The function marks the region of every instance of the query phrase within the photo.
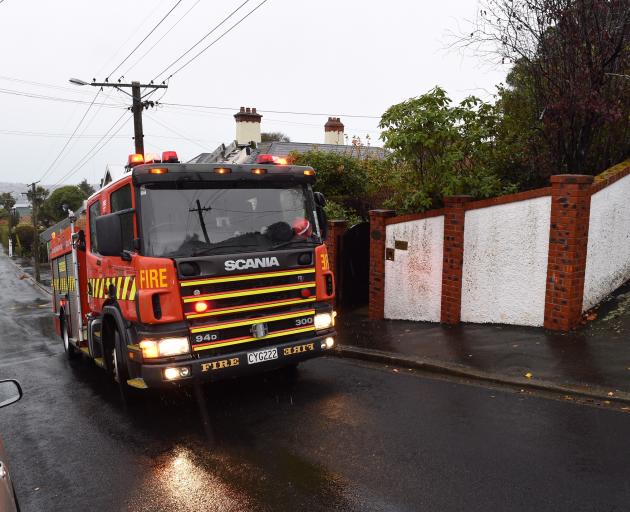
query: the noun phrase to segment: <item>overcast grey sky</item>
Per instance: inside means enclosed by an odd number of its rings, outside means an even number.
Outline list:
[[[325,116],[273,114],[264,110],[311,112],[342,116],[348,136],[371,134],[373,144],[378,144],[378,119],[343,117],[347,114],[380,116],[388,106],[424,92],[439,83],[456,101],[471,93],[487,98],[504,78],[507,68],[492,67],[474,56],[445,51],[449,31],[456,31],[474,17],[478,0],[444,0],[440,2],[389,0],[324,0],[312,1],[270,0],[172,80],[163,102],[227,107],[254,106],[263,114],[263,131],[282,131],[299,142],[322,142]],[[11,91],[91,102],[96,90],[91,87],[70,86],[69,77],[103,80],[172,7],[177,0],[4,0],[0,5],[0,46],[3,52],[0,73],[0,146],[3,157],[0,180],[26,182],[39,179],[53,161],[85,112],[87,104],[43,100],[1,92]],[[126,80],[150,81],[244,0],[184,0],[112,78],[124,73]],[[147,152],[176,149],[184,161],[234,139],[233,111],[162,107],[145,115],[145,144]],[[77,137],[43,181],[51,186],[70,171],[124,112],[123,107],[93,106]],[[84,178],[95,184],[101,178],[107,163],[122,164],[133,150],[132,123],[127,121],[118,136],[64,182],[77,183]],[[128,98],[112,89],[101,94],[96,101],[122,105]],[[139,59],[192,6],[192,10],[145,58]],[[222,28],[227,28],[262,0],[252,0]],[[7,78],[38,82],[57,86],[53,88],[15,81]],[[223,32],[219,29],[200,49]]]

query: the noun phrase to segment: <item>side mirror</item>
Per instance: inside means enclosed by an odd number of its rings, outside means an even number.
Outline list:
[[[0,381],[0,408],[10,405],[16,402],[21,399],[23,393],[19,383],[15,380],[9,379],[11,380],[4,380]]]
[[[328,222],[326,213],[323,206],[317,205],[316,210],[317,218],[321,234],[322,240],[326,240],[328,233]]]
[[[317,205],[323,208],[326,204],[326,200],[324,195],[320,192],[315,191],[317,192],[314,192],[314,198],[316,205]]]
[[[98,243],[98,252],[104,256],[120,256],[123,251],[122,228],[120,215],[114,214],[102,215],[96,219],[96,232]]]

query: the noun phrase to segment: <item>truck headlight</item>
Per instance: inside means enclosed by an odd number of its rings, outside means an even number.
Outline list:
[[[188,339],[185,337],[172,337],[153,340],[142,340],[139,344],[144,358],[147,359],[185,354],[190,352],[190,347]]]
[[[314,320],[314,325],[316,330],[320,330],[330,328],[333,324],[333,317],[331,313],[320,313],[315,315]]]

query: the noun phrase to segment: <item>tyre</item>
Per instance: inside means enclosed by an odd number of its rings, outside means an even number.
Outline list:
[[[124,402],[131,402],[135,397],[134,391],[127,383],[129,376],[126,359],[123,350],[123,339],[117,329],[114,332],[114,346],[109,348],[109,354],[108,354],[112,378],[119,390],[121,396]]]
[[[70,343],[69,338],[69,334],[68,334],[66,322],[62,318],[61,323],[61,336],[66,356],[69,360],[75,359],[79,354],[80,352]]]

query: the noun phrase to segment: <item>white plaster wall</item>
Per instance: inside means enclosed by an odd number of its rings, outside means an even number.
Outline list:
[[[465,219],[461,320],[467,322],[512,324],[519,325],[542,326],[544,322],[545,294],[549,240],[551,197],[541,197],[532,199],[467,211]]]
[[[236,124],[236,140],[239,145],[243,145],[248,144],[253,141],[253,142],[260,143],[261,141],[261,122],[237,121]]]
[[[341,145],[345,144],[344,133],[343,131],[325,131],[325,138],[324,143],[327,144]]]
[[[583,306],[583,310],[587,310],[595,305],[630,278],[630,176],[627,176],[594,194],[591,199],[590,215]]]
[[[385,281],[384,306],[385,318],[440,322],[442,278],[444,222],[443,215],[425,219],[389,225],[386,228],[386,247],[393,248],[395,240],[408,241],[408,250],[395,250],[395,261],[385,260]]]

